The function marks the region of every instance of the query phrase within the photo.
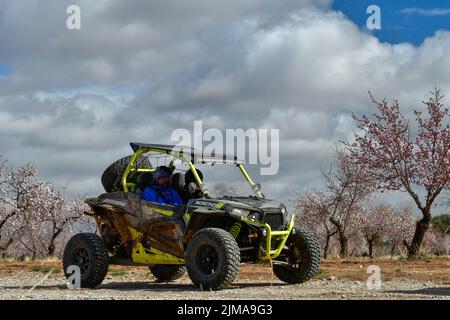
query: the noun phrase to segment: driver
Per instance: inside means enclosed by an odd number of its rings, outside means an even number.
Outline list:
[[[164,166],[160,166],[156,168],[153,174],[154,184],[146,188],[141,195],[141,198],[147,201],[153,202],[161,204],[166,204],[176,206],[184,205],[183,204],[182,200],[177,192],[171,185],[172,172],[168,167]]]

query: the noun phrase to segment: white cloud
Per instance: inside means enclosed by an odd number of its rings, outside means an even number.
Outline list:
[[[57,26],[64,25],[65,9],[60,1],[39,2],[30,0],[31,5],[21,6],[18,1],[8,3],[4,20],[0,28],[0,60],[12,66],[13,73],[6,79],[0,78],[0,148],[14,163],[35,162],[44,176],[61,184],[68,182],[68,193],[74,195],[85,188],[91,196],[102,191],[99,181],[102,171],[111,161],[130,152],[128,143],[133,140],[168,143],[171,132],[177,128],[191,129],[195,120],[203,120],[205,127],[230,128],[280,128],[280,171],[277,176],[257,178],[270,195],[286,200],[292,196],[291,190],[302,191],[305,187],[319,184],[321,167],[328,166],[337,140],[351,137],[352,130],[351,111],[372,113],[374,106],[369,103],[367,92],[370,88],[378,97],[398,98],[405,111],[420,107],[429,90],[436,85],[448,93],[450,89],[450,33],[442,31],[427,39],[418,48],[406,43],[393,45],[381,43],[374,37],[360,30],[342,14],[328,10],[331,1],[280,1],[229,1],[218,5],[197,0],[188,4],[172,1],[151,2],[105,1],[101,2],[80,1],[84,19],[81,33],[72,33]],[[44,13],[48,18],[37,23],[36,18]]]

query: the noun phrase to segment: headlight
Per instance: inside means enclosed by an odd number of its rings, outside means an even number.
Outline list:
[[[262,228],[261,233],[263,237],[266,237],[267,235],[267,229],[266,228]]]
[[[237,208],[233,208],[231,211],[232,214],[241,216],[245,216],[249,214],[250,212],[250,211],[242,209]]]
[[[247,218],[251,220],[252,221],[257,221],[259,217],[258,213],[257,212],[253,212],[249,214],[248,214]]]
[[[283,206],[281,210],[281,211],[283,215],[286,214],[287,210],[286,211],[286,207]]]

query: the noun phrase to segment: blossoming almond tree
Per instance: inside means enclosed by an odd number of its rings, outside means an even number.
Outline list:
[[[18,218],[20,222],[20,227],[17,238],[18,242],[31,253],[33,257],[40,256],[53,256],[55,253],[57,240],[61,235],[63,231],[70,229],[72,224],[82,219],[84,215],[82,209],[84,208],[80,201],[67,201],[61,193],[55,189],[53,185],[48,182],[34,179],[29,181],[27,185],[27,190],[22,199],[27,202],[27,207],[23,209]]]
[[[328,197],[329,211],[329,220],[336,228],[340,246],[340,256],[344,257],[348,255],[348,245],[350,238],[354,236],[359,232],[358,217],[363,203],[368,200],[373,192],[373,182],[366,173],[365,168],[353,160],[351,156],[345,151],[337,150],[335,157],[335,167],[328,172],[323,174],[325,180]]]
[[[28,213],[32,206],[31,201],[32,197],[30,196],[33,192],[35,183],[34,181],[37,171],[35,167],[29,164],[14,170],[8,170],[4,191],[2,195],[3,209],[7,212],[10,217],[7,224],[1,231],[3,235],[8,235],[8,242],[11,246],[12,242],[22,241],[21,235],[28,236],[30,232],[22,232],[31,224],[36,222],[36,219],[32,218]],[[32,257],[36,256],[37,251],[35,243],[30,243],[30,247],[32,250],[27,249],[32,255]]]
[[[66,200],[59,191],[56,191],[53,185],[49,185],[48,190],[50,194],[46,197],[49,199],[55,199],[56,201],[47,206],[43,220],[44,224],[47,228],[47,233],[45,249],[46,255],[53,256],[55,253],[57,239],[64,236],[63,231],[75,232],[75,223],[81,224],[85,224],[85,229],[89,230],[93,229],[89,222],[93,222],[84,213],[88,208],[86,203],[80,199],[76,199],[71,201]]]
[[[321,244],[322,247],[323,257],[327,259],[330,247],[330,242],[333,236],[337,235],[337,228],[330,222],[329,217],[330,204],[327,200],[327,196],[323,192],[314,190],[306,190],[304,194],[300,196],[296,199],[296,208],[299,213],[297,216],[300,224],[312,231],[316,236]]]
[[[89,226],[85,221],[83,213],[86,209],[86,204],[80,199],[69,201],[49,182],[37,179],[37,169],[32,165],[26,165],[13,170],[6,167],[6,157],[0,157],[0,256],[5,257],[9,247],[18,257],[31,256],[32,258],[50,256],[55,254],[57,241],[63,239],[63,232],[70,233],[76,223],[84,224],[83,227]]]
[[[34,220],[33,222],[29,222],[30,230],[34,237],[34,242],[39,243],[40,251],[42,251],[42,255],[51,256],[54,254],[55,248],[55,240],[62,231],[65,225],[70,221],[71,217],[67,215],[65,208],[66,201],[60,192],[56,191],[53,185],[43,181],[36,181],[33,187],[33,192],[29,194],[31,205],[27,213],[28,217]]]
[[[7,231],[11,230],[9,226],[11,220],[15,215],[13,207],[7,198],[8,176],[6,165],[6,158],[0,155],[0,256],[3,258],[13,241],[13,234]]]
[[[20,223],[19,222],[19,218],[21,214],[28,206],[27,199],[25,196],[27,188],[30,178],[34,176],[36,172],[33,166],[27,165],[16,170],[12,171],[6,166],[7,161],[6,157],[1,156],[0,163],[0,250],[2,257],[5,257],[9,248],[17,237]]]
[[[374,242],[378,240],[388,240],[391,245],[391,255],[398,251],[402,245],[408,241],[412,236],[414,229],[414,221],[415,221],[410,208],[396,209],[390,205],[385,203],[377,203],[379,204],[369,206],[361,210],[360,220],[361,233],[368,246],[369,255],[372,259],[373,257]]]
[[[365,208],[361,211],[360,218],[361,232],[363,237],[367,244],[368,248],[369,257],[372,258],[374,257],[374,245],[375,241],[384,239],[382,238],[386,233],[388,226],[392,221],[392,217],[394,209],[388,205],[382,203],[373,207]]]
[[[329,241],[336,233],[340,247],[340,256],[344,257],[348,255],[349,240],[359,232],[358,217],[363,202],[367,200],[373,191],[373,181],[366,175],[364,167],[355,162],[347,152],[341,150],[337,150],[335,156],[335,165],[327,172],[323,172],[323,176],[325,180],[325,192],[312,191],[297,199],[297,203],[304,217],[311,214],[306,220],[310,219],[317,220],[321,224],[328,239],[325,243],[324,251],[324,255],[327,253]]]
[[[390,253],[392,256],[397,253],[398,254],[402,253],[402,248],[404,247],[407,249],[412,238],[414,233],[415,225],[416,220],[413,215],[413,211],[411,207],[404,208],[395,210],[392,215],[389,215],[389,221],[387,224],[386,234],[391,243]]]
[[[434,89],[428,101],[423,103],[428,107],[425,116],[419,111],[414,112],[418,127],[414,137],[409,123],[400,110],[397,99],[391,105],[385,100],[378,102],[369,91],[372,102],[376,104],[378,111],[371,119],[366,115],[359,117],[352,115],[360,132],[355,132],[355,143],[345,143],[352,156],[357,162],[366,167],[367,173],[377,182],[380,189],[405,191],[410,195],[423,215],[417,222],[412,240],[408,245],[408,257],[412,258],[417,254],[431,221],[431,210],[436,199],[441,192],[450,187],[450,141],[449,110],[442,104],[443,96],[438,89]],[[420,197],[423,190],[424,196]]]

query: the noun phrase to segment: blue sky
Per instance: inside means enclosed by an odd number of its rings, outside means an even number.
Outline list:
[[[0,76],[8,76],[11,72],[11,71],[10,67],[6,65],[1,65],[0,63]]]
[[[450,1],[442,0],[398,0],[394,1],[358,0],[335,0],[332,5],[332,9],[341,11],[361,28],[367,30],[366,25],[366,21],[369,16],[366,12],[368,5],[378,5],[381,10],[381,30],[370,31],[383,42],[393,43],[408,42],[416,46],[420,44],[426,38],[434,35],[437,30],[450,30]]]

